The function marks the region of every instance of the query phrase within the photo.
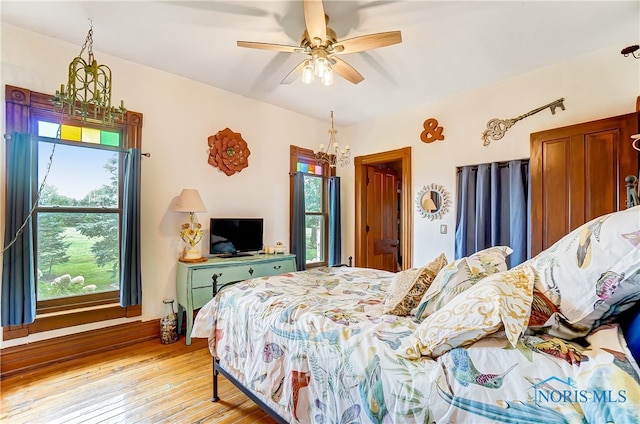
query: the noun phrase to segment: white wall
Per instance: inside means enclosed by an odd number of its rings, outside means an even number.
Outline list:
[[[440,253],[445,252],[449,260],[453,260],[456,207],[455,166],[525,158],[529,157],[529,134],[534,132],[627,113],[635,111],[636,98],[640,93],[640,61],[620,54],[620,44],[560,64],[436,102],[419,106],[396,115],[351,126],[341,130],[341,141],[352,144],[353,156],[363,155],[412,146],[412,200],[423,186],[432,183],[444,185],[452,196],[453,208],[442,220],[430,221],[420,215],[413,206],[414,249],[413,266],[424,265]],[[482,145],[481,136],[491,118],[509,119],[563,97],[566,110],[556,109],[555,116],[547,109],[516,123],[501,140],[492,142],[487,148]],[[343,193],[343,251],[346,257],[353,252],[354,216],[353,167],[341,170]],[[424,120],[434,117],[444,129],[445,140],[426,144],[420,140]],[[448,235],[440,234],[440,224],[448,225]]]
[[[143,320],[158,319],[162,312],[162,298],[175,298],[175,277],[178,242],[177,229],[186,217],[168,210],[170,204],[183,188],[198,188],[208,209],[200,218],[206,226],[208,216],[261,216],[265,218],[265,244],[288,240],[288,161],[290,144],[312,148],[326,141],[327,124],[281,109],[117,58],[95,52],[98,62],[110,65],[114,76],[113,99],[124,99],[126,108],[144,113],[143,151],[152,153],[150,158],[142,158],[142,224]],[[413,158],[413,199],[422,186],[433,182],[446,186],[454,201],[453,209],[440,221],[427,221],[413,209],[414,233],[414,266],[424,264],[443,251],[452,259],[455,224],[455,166],[528,157],[530,132],[632,112],[640,89],[640,61],[619,55],[620,45],[606,49],[548,68],[430,104],[425,104],[399,114],[339,129],[339,141],[352,146],[354,157],[411,145]],[[0,78],[3,97],[5,83],[51,94],[65,80],[68,63],[78,52],[78,47],[8,25],[2,24],[2,62]],[[207,137],[226,127],[241,133],[251,149],[250,166],[230,178],[207,164]],[[483,148],[480,138],[490,118],[512,118],[561,97],[565,97],[566,111],[558,110],[555,116],[547,110],[517,123],[501,140]],[[343,259],[354,254],[353,239],[354,229],[353,166],[337,170],[342,177],[343,215]],[[0,342],[1,348],[139,319],[118,320],[36,334],[22,339]],[[419,138],[424,120],[433,117],[444,127],[445,141],[423,144]],[[0,199],[4,200],[4,143],[0,144]],[[439,224],[448,224],[448,235],[439,234]],[[4,216],[0,215],[0,233],[4,226]],[[4,205],[0,205],[0,214],[4,214]],[[4,97],[1,103],[4,116]]]
[[[265,244],[275,244],[278,240],[288,244],[289,224],[289,144],[312,148],[325,141],[327,124],[307,117],[176,76],[96,52],[96,60],[111,67],[113,74],[113,98],[116,104],[123,98],[128,109],[143,113],[142,151],[151,153],[151,157],[142,159],[142,228],[143,320],[158,319],[163,311],[162,298],[175,298],[175,278],[179,245],[178,230],[181,223],[187,221],[187,215],[168,211],[169,206],[183,188],[197,188],[209,212],[197,215],[207,230],[209,216],[265,217]],[[8,84],[51,94],[66,80],[68,63],[78,54],[79,47],[9,25],[2,24],[2,63],[0,79],[2,86],[2,114],[4,118],[4,85]],[[208,152],[207,138],[226,127],[241,133],[251,151],[249,167],[230,177],[207,164]],[[0,348],[106,326],[104,322],[36,334],[25,338],[1,342]],[[4,203],[5,153],[2,142],[0,173],[1,198]],[[111,325],[138,319],[111,320]],[[4,234],[4,215],[0,229]],[[4,204],[1,204],[0,214],[4,214]],[[2,118],[2,134],[6,124]]]

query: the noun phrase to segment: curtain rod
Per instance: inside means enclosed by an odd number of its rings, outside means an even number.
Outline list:
[[[328,179],[337,176],[328,176],[320,175],[312,173],[305,172],[299,171],[295,171],[297,172],[289,172],[289,176],[291,177],[295,175],[295,174],[299,172],[305,175],[314,176],[319,177],[324,179]]]

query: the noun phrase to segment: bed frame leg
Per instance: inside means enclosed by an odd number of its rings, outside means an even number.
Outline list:
[[[216,402],[219,401],[218,390],[218,371],[215,366],[216,360],[217,359],[213,359],[212,362],[212,367],[213,393],[212,402]]]

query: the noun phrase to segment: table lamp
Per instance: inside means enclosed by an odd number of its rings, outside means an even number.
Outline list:
[[[180,231],[180,236],[185,245],[180,260],[186,262],[197,261],[202,260],[201,249],[199,245],[203,235],[201,225],[197,220],[195,213],[200,212],[206,212],[206,208],[197,190],[195,189],[183,189],[171,210],[175,212],[189,212],[190,215],[189,222],[182,224]]]

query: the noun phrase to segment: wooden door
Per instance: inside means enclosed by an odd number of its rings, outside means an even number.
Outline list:
[[[366,267],[386,270],[394,272],[398,271],[398,187],[398,176],[396,170],[389,168],[381,168],[373,166],[367,166],[366,213],[366,232],[367,242]]]
[[[628,175],[638,175],[638,152],[632,148],[630,136],[638,132],[639,113],[624,115],[531,134],[531,254],[535,255],[547,248],[572,230],[598,216],[625,208],[626,193],[624,179]]]
[[[400,189],[398,196],[399,200],[399,237],[400,241],[399,250],[399,263],[402,270],[411,268],[413,263],[413,223],[412,212],[413,206],[411,156],[411,147],[404,147],[399,149],[354,157],[354,196],[355,200],[354,245],[354,266],[359,267],[365,267],[367,263],[368,240],[367,235],[367,170],[367,166],[390,167],[397,170]]]

